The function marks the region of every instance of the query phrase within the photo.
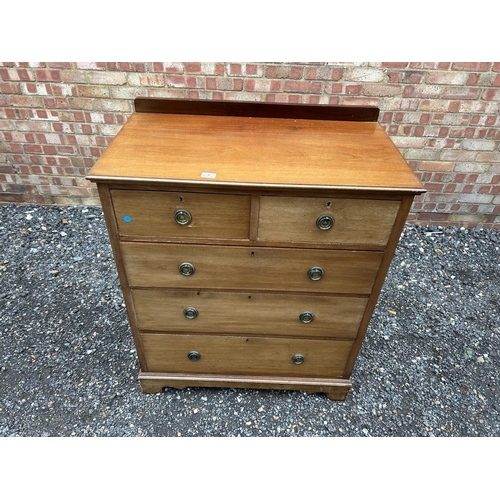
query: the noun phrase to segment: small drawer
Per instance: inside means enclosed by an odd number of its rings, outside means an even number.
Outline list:
[[[370,294],[383,256],[383,252],[367,251],[321,250],[261,247],[190,245],[155,243],[122,242],[120,246],[128,282],[131,287],[141,287],[252,290],[284,291],[353,294]]]
[[[258,236],[259,241],[309,243],[322,244],[365,245],[386,246],[400,206],[401,201],[361,199],[261,196]]]
[[[151,372],[168,372],[219,374],[246,375],[269,375],[324,378],[333,377],[342,377],[353,341],[294,339],[287,339],[271,337],[193,335],[150,333],[140,335],[147,365],[147,370]]]
[[[112,189],[111,193],[114,210],[120,236],[136,238],[165,238],[204,239],[208,238],[219,239],[248,239],[249,235],[250,213],[250,196],[242,195],[229,195],[175,192],[128,190]]]
[[[313,337],[322,337],[355,338],[367,303],[368,298],[264,293],[240,293],[182,290],[146,289],[133,289],[132,292],[139,330],[160,330],[177,332],[208,333],[232,333]]]

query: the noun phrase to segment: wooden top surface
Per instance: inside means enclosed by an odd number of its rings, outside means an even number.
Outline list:
[[[95,182],[126,181],[130,180],[169,183],[208,183],[216,185],[318,188],[322,189],[359,190],[369,189],[421,193],[425,190],[379,123],[301,119],[171,114],[167,113],[139,113],[135,112],[129,119],[86,177]]]

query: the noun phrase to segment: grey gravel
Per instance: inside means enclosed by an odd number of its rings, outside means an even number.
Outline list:
[[[16,205],[0,205],[0,436],[500,436],[500,365],[499,232],[451,227],[406,225],[352,376],[353,388],[345,402],[330,401],[323,395],[290,391],[261,391],[226,389],[167,389],[156,395],[142,395],[137,378],[139,368],[101,209],[97,207],[69,207]]]

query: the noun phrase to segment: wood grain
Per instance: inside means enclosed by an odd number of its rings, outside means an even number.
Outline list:
[[[120,190],[112,189],[111,192],[120,236],[137,237],[176,237],[188,239],[207,238],[249,239],[249,232],[251,197],[242,195],[208,194],[184,192],[171,192],[132,190]],[[179,225],[174,219],[174,212],[179,209],[188,210],[192,217],[192,221],[186,225]]]
[[[212,185],[267,186],[281,186],[293,189],[312,187],[319,189],[382,189],[391,191],[421,193],[424,189],[393,143],[378,123],[288,119],[181,115],[146,113],[137,113],[132,115],[86,177],[94,181],[131,180],[154,180],[160,183],[179,182]],[[202,177],[203,172],[215,173],[215,178],[207,179]]]
[[[201,290],[134,289],[132,292],[140,330],[160,330],[173,332],[254,334],[278,336],[327,337],[352,338],[356,337],[361,319],[368,299],[360,297],[349,297],[260,293],[232,293]],[[198,316],[192,320],[185,318],[183,312],[186,307],[195,307],[198,311]],[[315,314],[312,322],[305,324],[299,319],[300,314],[307,311]]]
[[[296,242],[350,244],[386,245],[400,205],[399,201],[305,197],[261,196],[258,239],[262,241],[287,242]],[[316,222],[319,216],[327,214],[334,218],[334,226],[328,230],[318,229]]]
[[[286,103],[269,103],[201,100],[145,98],[141,97],[134,100],[135,111],[139,113],[158,113],[204,115],[258,117],[327,120],[368,121],[377,121],[379,114],[379,109],[374,106],[346,106],[324,105],[297,105]]]
[[[126,269],[129,286],[135,287],[194,288],[230,289],[306,291],[319,293],[370,294],[383,255],[382,252],[347,251],[335,250],[303,250],[283,248],[239,247],[169,244],[127,243],[123,241],[120,246]],[[307,274],[309,269],[316,266],[323,267],[325,275],[318,281],[312,281]],[[181,275],[178,268],[184,262],[191,263],[195,268],[194,274],[190,276]]]
[[[273,375],[302,377],[307,376],[328,378],[341,376],[353,341],[293,339],[276,338],[272,337],[183,335],[169,334],[142,334],[142,340],[149,370],[161,372],[237,374],[244,375]],[[186,355],[191,351],[198,351],[202,357],[193,363]],[[293,363],[292,357],[297,354],[305,356],[305,362],[299,365]]]

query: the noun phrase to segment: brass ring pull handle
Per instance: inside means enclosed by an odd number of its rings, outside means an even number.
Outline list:
[[[323,276],[324,274],[324,270],[320,267],[313,267],[309,269],[308,274],[309,278],[314,281],[320,280]]]
[[[291,358],[293,362],[293,363],[298,365],[303,363],[305,361],[305,357],[304,356],[300,354],[296,354]]]
[[[184,316],[188,319],[195,319],[198,315],[198,311],[196,308],[192,307],[186,307],[183,312]]]
[[[321,230],[328,230],[332,228],[334,224],[334,219],[332,216],[328,215],[322,215],[317,219],[316,223],[317,227]]]
[[[310,312],[304,312],[299,315],[299,317],[300,321],[306,324],[310,323],[312,322],[314,318],[314,314]]]
[[[193,273],[194,275],[195,270],[194,266],[190,263],[182,263],[181,265],[180,263],[179,269],[180,273],[185,276],[191,276]]]
[[[192,219],[192,217],[189,211],[180,209],[175,211],[174,215],[174,219],[178,224],[182,225],[186,225],[190,223]]]
[[[201,357],[200,353],[196,351],[190,351],[187,355],[188,358],[192,361],[198,361]]]

